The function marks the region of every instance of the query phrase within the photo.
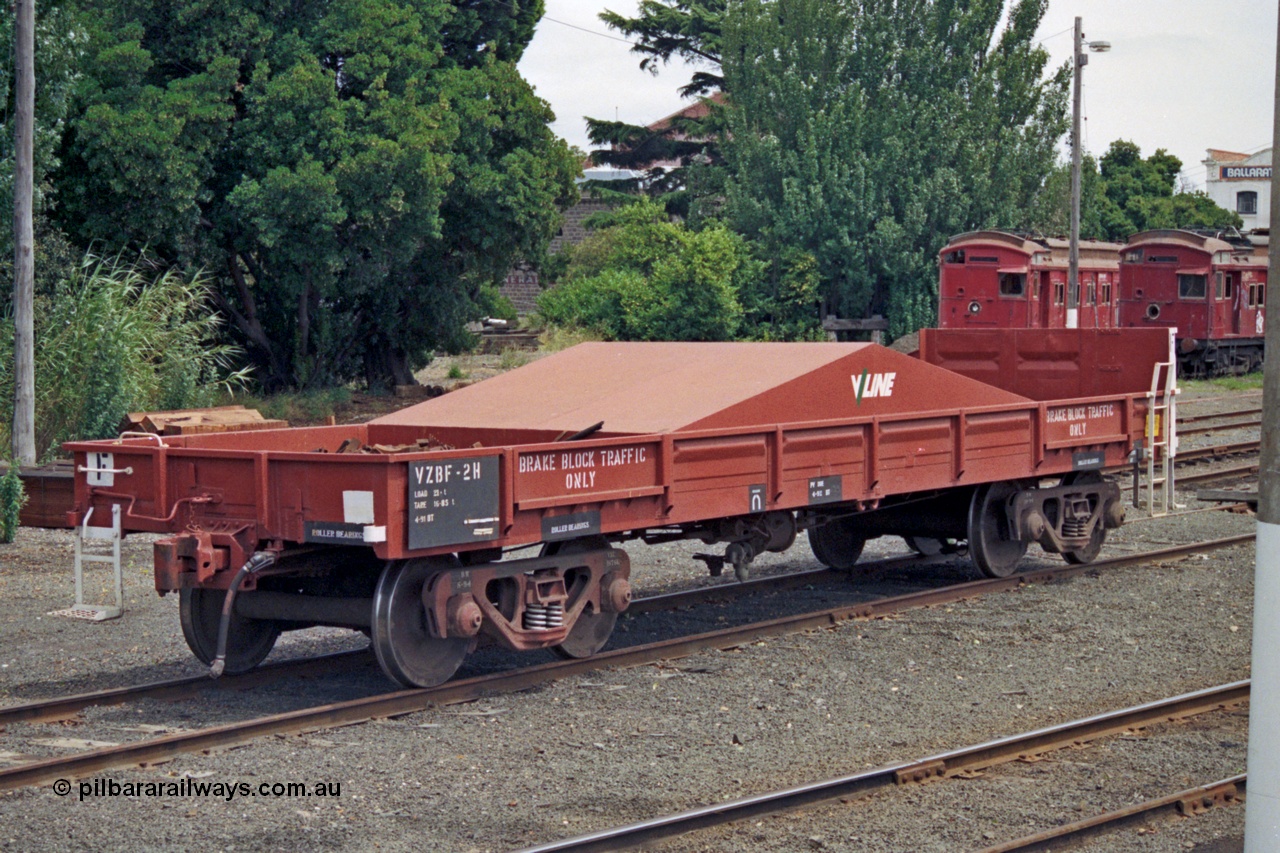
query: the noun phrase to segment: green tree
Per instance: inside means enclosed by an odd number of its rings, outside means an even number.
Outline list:
[[[676,340],[709,341],[732,339],[738,331],[742,310],[737,297],[742,279],[752,271],[749,254],[741,239],[723,227],[713,226],[694,232],[670,220],[664,208],[651,200],[642,199],[612,212],[593,217],[594,233],[573,250],[562,283],[542,294],[538,301],[540,315],[551,324],[586,328],[614,340]]]
[[[936,252],[951,234],[980,227],[1011,226],[1026,220],[1055,162],[1055,144],[1065,130],[1066,68],[1045,79],[1047,54],[1034,39],[1046,6],[1044,0],[1014,1],[1002,30],[1003,2],[956,3],[928,0],[887,4],[866,0],[746,0],[726,17],[723,40],[724,86],[730,103],[724,152],[727,165],[726,215],[733,228],[757,244],[775,281],[786,277],[797,249],[812,255],[823,287],[824,309],[852,317],[884,313],[895,336],[936,318]]]
[[[597,193],[642,191],[661,200],[672,214],[696,220],[704,213],[697,207],[701,200],[716,198],[721,189],[719,141],[723,132],[721,54],[722,33],[727,4],[724,0],[641,0],[634,18],[608,11],[599,15],[602,21],[634,42],[633,52],[641,56],[640,69],[655,74],[675,57],[695,67],[689,82],[679,88],[680,97],[703,99],[705,114],[678,118],[662,126],[634,125],[624,122],[587,118],[589,139],[597,148],[591,154],[593,163],[643,172],[640,180],[591,187]],[[661,161],[681,163],[674,167],[650,165]]]
[[[1092,200],[1097,206],[1089,211],[1096,218],[1105,239],[1123,242],[1136,232],[1156,228],[1239,228],[1243,222],[1237,214],[1220,207],[1202,192],[1175,192],[1182,161],[1161,148],[1145,159],[1138,145],[1128,140],[1115,140],[1100,160],[1100,194]],[[1082,199],[1082,221],[1087,207]]]
[[[497,308],[496,285],[516,258],[538,262],[558,224],[558,211],[575,197],[576,160],[547,127],[553,116],[514,67],[543,11],[541,1],[492,3],[472,0],[341,0],[322,4],[281,5],[260,0],[112,0],[94,11],[83,77],[75,91],[57,179],[59,222],[81,242],[100,241],[110,248],[147,246],[166,263],[214,271],[216,303],[243,341],[266,387],[315,385],[361,376],[373,383],[408,383],[433,350],[464,345],[463,323]]]

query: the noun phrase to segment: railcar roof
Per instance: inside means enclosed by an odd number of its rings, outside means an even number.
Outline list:
[[[586,343],[550,356],[518,369],[374,420],[370,423],[421,426],[577,431],[604,421],[600,435],[653,433],[817,421],[1028,402],[1025,398],[878,345],[859,343],[663,343]]]

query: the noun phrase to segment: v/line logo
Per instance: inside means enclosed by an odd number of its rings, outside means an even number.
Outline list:
[[[860,405],[863,398],[888,397],[892,395],[896,372],[891,372],[871,374],[865,369],[862,374],[851,376],[853,386],[856,396],[856,402]]]

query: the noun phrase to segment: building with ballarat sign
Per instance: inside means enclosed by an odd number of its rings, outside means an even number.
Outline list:
[[[1206,192],[1214,202],[1225,209],[1235,211],[1243,221],[1242,232],[1269,228],[1269,222],[1272,168],[1272,148],[1267,148],[1253,154],[1248,154],[1209,148],[1203,162],[1207,169]]]

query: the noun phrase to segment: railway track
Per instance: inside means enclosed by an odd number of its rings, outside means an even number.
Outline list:
[[[92,707],[119,705],[143,700],[174,701],[218,691],[243,691],[286,678],[356,671],[374,666],[369,647],[303,659],[280,661],[262,665],[247,673],[215,679],[202,675],[103,690],[15,705],[0,708],[0,727],[20,722],[43,723],[66,720]],[[665,593],[635,600],[627,611],[634,614],[667,611],[713,601],[723,601],[760,593],[781,591],[846,577],[850,574],[825,568],[758,578],[743,582]],[[856,573],[861,577],[906,568],[922,567],[941,562],[947,558],[905,554],[859,565]]]
[[[246,743],[260,737],[329,728],[416,712],[432,706],[468,701],[487,695],[525,690],[540,684],[609,667],[628,667],[688,656],[701,651],[732,648],[766,637],[835,626],[849,620],[872,618],[913,608],[953,602],[1034,583],[1050,583],[1081,574],[1185,557],[1253,541],[1252,533],[1077,565],[1048,568],[1002,578],[978,580],[942,588],[830,608],[824,610],[601,653],[593,657],[537,665],[508,672],[453,681],[434,688],[403,690],[213,727],[188,731],[32,762],[0,770],[0,791],[121,767],[152,764],[184,754]]]
[[[1137,824],[1144,824],[1163,814],[1191,816],[1219,807],[1238,804],[1245,790],[1247,779],[1245,774],[1239,774],[1214,783],[1183,790],[1150,800],[985,848],[977,853],[1013,853],[1019,851],[1062,850],[1061,844],[1078,842]]]
[[[1250,683],[1241,681],[995,740],[867,771],[726,802],[564,840],[527,848],[520,853],[587,853],[630,848],[702,829],[769,815],[835,799],[864,796],[875,791],[970,774],[1016,760],[1024,760],[1159,723],[1178,721],[1239,706],[1248,701]],[[1205,801],[1235,799],[1235,790],[1226,788],[1236,780],[1228,780],[1218,788],[1187,791],[1180,793],[1186,809],[1204,808]],[[1038,848],[1029,846],[997,845],[982,853]],[[1026,843],[1044,844],[1057,837],[1045,833],[1027,838]]]

